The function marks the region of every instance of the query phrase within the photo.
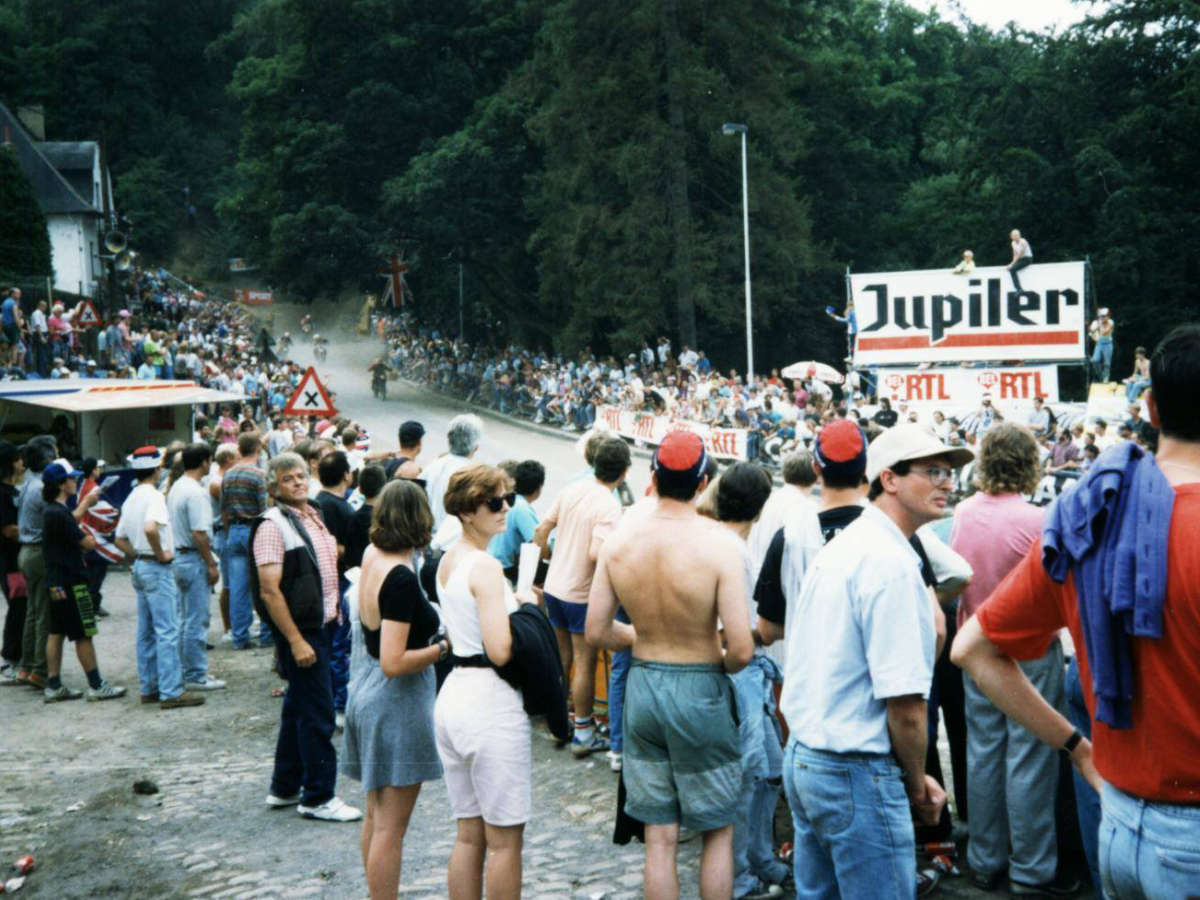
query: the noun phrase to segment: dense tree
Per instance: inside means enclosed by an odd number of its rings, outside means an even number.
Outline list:
[[[405,252],[420,318],[456,332],[458,275],[462,271],[468,337],[617,352],[658,333],[704,346],[721,368],[744,366],[739,139],[720,134],[723,121],[748,124],[750,230],[758,368],[809,356],[840,357],[842,331],[820,312],[843,299],[845,272],[949,266],[967,246],[986,264],[1006,261],[1008,229],[1022,227],[1042,261],[1091,258],[1099,300],[1117,312],[1119,370],[1136,343],[1150,343],[1190,310],[1199,272],[1200,146],[1200,7],[1192,0],[1115,0],[1064,33],[995,32],[891,0],[637,0],[620,4],[605,0],[204,0],[172,5],[146,0],[0,0],[0,97],[9,105],[44,103],[50,139],[100,139],[116,174],[118,206],[134,219],[134,244],[154,257],[169,256],[185,218],[183,187],[202,212],[219,211],[211,256],[251,256],[286,295],[312,300],[380,286],[377,271],[391,253]]]
[[[31,185],[21,169],[18,160],[11,150],[0,146],[0,277],[7,281],[52,274],[51,247],[44,217],[39,207]]]

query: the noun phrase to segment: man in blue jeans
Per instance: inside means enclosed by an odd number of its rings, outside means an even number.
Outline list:
[[[224,475],[221,486],[221,516],[226,530],[225,549],[228,559],[226,566],[229,578],[229,606],[233,648],[237,650],[249,649],[252,645],[250,631],[253,618],[250,573],[251,560],[249,542],[252,523],[267,509],[266,475],[257,463],[261,447],[261,436],[256,432],[244,432],[238,438],[239,461]],[[266,622],[260,624],[259,645],[266,646],[272,642]]]
[[[930,826],[938,821],[946,796],[938,782],[925,774],[927,743],[927,705],[938,641],[936,602],[923,584],[920,558],[908,541],[919,526],[942,517],[957,467],[973,458],[970,449],[948,447],[917,425],[899,424],[878,437],[867,449],[868,507],[818,553],[809,565],[785,631],[786,661],[781,707],[791,730],[783,767],[784,784],[795,825],[794,879],[797,898],[847,897],[912,898],[916,881],[914,815]]]
[[[115,542],[127,556],[133,557],[132,581],[137,599],[137,658],[141,700],[143,704],[157,703],[164,709],[201,705],[206,701],[203,696],[185,691],[180,660],[178,596],[171,566],[175,546],[166,501],[154,484],[162,464],[162,453],[156,446],[144,446],[134,451],[128,461],[139,482],[124,501],[114,537]]]
[[[194,443],[184,448],[181,454],[184,473],[170,489],[167,501],[175,552],[172,569],[181,602],[182,624],[180,651],[185,686],[188,691],[210,691],[225,688],[225,682],[208,675],[207,636],[211,590],[218,580],[219,568],[213,549],[211,500],[201,482],[208,470],[213,451],[205,443]]]
[[[728,676],[734,685],[739,719],[739,739],[742,767],[742,779],[733,837],[734,871],[733,897],[737,900],[760,900],[782,896],[789,877],[788,867],[774,854],[773,825],[782,771],[782,737],[775,711],[774,685],[783,679],[777,664],[759,646],[749,666]],[[755,574],[746,541],[772,490],[771,478],[756,463],[738,462],[725,471],[717,481],[716,518],[738,537],[746,558],[747,597],[753,596]]]
[[[334,792],[337,770],[336,752],[332,740],[335,725],[330,668],[332,636],[340,620],[336,540],[325,526],[318,508],[308,501],[308,467],[299,455],[286,451],[270,461],[268,469],[275,504],[256,524],[252,540],[256,583],[269,621],[278,638],[278,657],[281,671],[288,684],[284,699],[267,806],[274,808],[296,807],[303,818],[345,823],[363,818],[361,811],[344,803]]]

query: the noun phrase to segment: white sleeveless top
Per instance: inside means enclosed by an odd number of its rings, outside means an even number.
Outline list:
[[[490,555],[485,551],[475,550],[462,559],[443,587],[440,570],[445,558],[439,564],[437,575],[438,593],[442,619],[451,642],[454,656],[468,657],[486,653],[483,646],[479,621],[477,600],[470,591],[469,574],[480,558]],[[505,608],[510,614],[518,608],[519,604],[506,580],[505,585]]]

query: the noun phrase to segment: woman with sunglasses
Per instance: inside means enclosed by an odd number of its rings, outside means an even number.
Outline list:
[[[413,551],[429,543],[433,519],[424,492],[408,480],[388,482],[374,501],[369,534],[370,544],[362,554],[359,588],[359,613],[368,662],[351,686],[346,711],[345,744],[341,762],[342,773],[361,782],[368,799],[362,829],[362,854],[370,898],[396,898],[400,878],[404,836],[422,783],[443,775],[432,727],[436,688],[433,664],[449,656],[450,644],[442,631],[439,616],[422,591],[414,570]]]
[[[481,898],[485,871],[489,897],[520,897],[523,830],[531,812],[531,729],[520,692],[503,680],[495,669],[512,659],[512,637],[508,616],[518,605],[498,560],[487,552],[490,540],[506,530],[507,513],[515,499],[510,478],[501,468],[476,463],[452,474],[443,500],[446,512],[460,520],[463,534],[445,553],[436,575],[443,621],[454,648],[454,668],[443,684],[435,705],[435,729],[453,814],[457,821],[457,835],[449,866],[450,895],[457,898]]]

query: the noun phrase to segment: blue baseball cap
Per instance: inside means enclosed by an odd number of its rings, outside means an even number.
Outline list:
[[[43,483],[60,484],[69,479],[78,479],[83,477],[84,472],[73,468],[67,460],[58,459],[46,466],[42,473]]]

